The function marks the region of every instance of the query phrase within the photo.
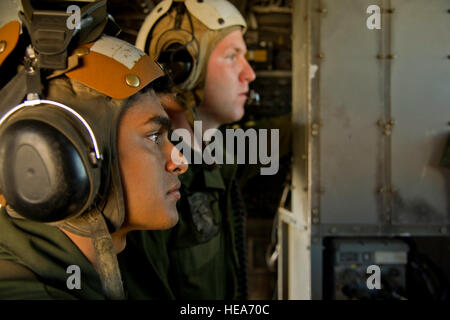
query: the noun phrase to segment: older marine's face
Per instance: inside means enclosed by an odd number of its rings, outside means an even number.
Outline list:
[[[179,190],[180,184],[178,176],[187,170],[186,160],[181,164],[173,162],[171,155],[174,147],[168,138],[168,130],[170,126],[170,120],[162,107],[154,91],[143,94],[125,111],[120,120],[118,134],[118,148],[119,164],[126,203],[126,215],[123,227],[131,229],[145,230],[150,229],[166,229],[176,225],[178,218],[176,203],[180,196]]]

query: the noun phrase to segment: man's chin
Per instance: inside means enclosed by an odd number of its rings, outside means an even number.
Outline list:
[[[170,208],[168,212],[166,212],[166,217],[162,222],[157,225],[159,226],[154,227],[153,230],[166,230],[170,229],[175,226],[178,222],[179,220],[179,216],[178,212],[176,208],[171,209]]]
[[[178,223],[179,219],[179,215],[177,210],[175,208],[175,212],[172,214],[170,223],[169,224],[167,228],[168,229],[172,228],[173,227]]]
[[[242,120],[245,114],[244,109],[241,114],[237,116],[236,120],[234,121],[236,122]]]
[[[234,112],[232,121],[230,122],[235,122],[239,121],[244,117],[245,113],[244,104],[239,104],[241,105],[237,105],[234,109],[235,112]]]

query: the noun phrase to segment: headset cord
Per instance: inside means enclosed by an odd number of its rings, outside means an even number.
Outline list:
[[[247,216],[245,203],[237,181],[234,177],[232,181],[232,185],[231,198],[233,206],[235,233],[235,247],[237,252],[239,263],[239,269],[237,273],[238,281],[238,300],[248,300],[248,290],[247,255],[246,232],[246,218]]]

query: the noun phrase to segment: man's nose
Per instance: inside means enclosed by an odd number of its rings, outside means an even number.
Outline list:
[[[180,175],[184,173],[185,173],[188,168],[188,162],[187,160],[181,152],[171,143],[168,151],[166,154],[166,170],[169,172],[174,173]]]
[[[255,80],[256,76],[255,72],[254,71],[250,65],[245,57],[243,57],[243,66],[242,70],[240,74],[240,80],[243,81],[251,82]]]

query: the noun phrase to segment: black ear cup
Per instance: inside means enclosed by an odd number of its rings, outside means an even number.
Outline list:
[[[169,74],[175,84],[180,84],[187,80],[192,70],[193,64],[193,59],[189,52],[186,48],[186,46],[179,43],[174,43],[169,46],[166,50],[161,52],[158,58],[158,62],[162,64]]]
[[[86,203],[90,195],[91,185],[86,167],[79,153],[70,141],[58,130],[46,123],[36,120],[20,120],[6,127],[0,135],[0,184],[9,205],[24,217],[33,220],[41,222],[50,222],[62,220],[78,213]]]

